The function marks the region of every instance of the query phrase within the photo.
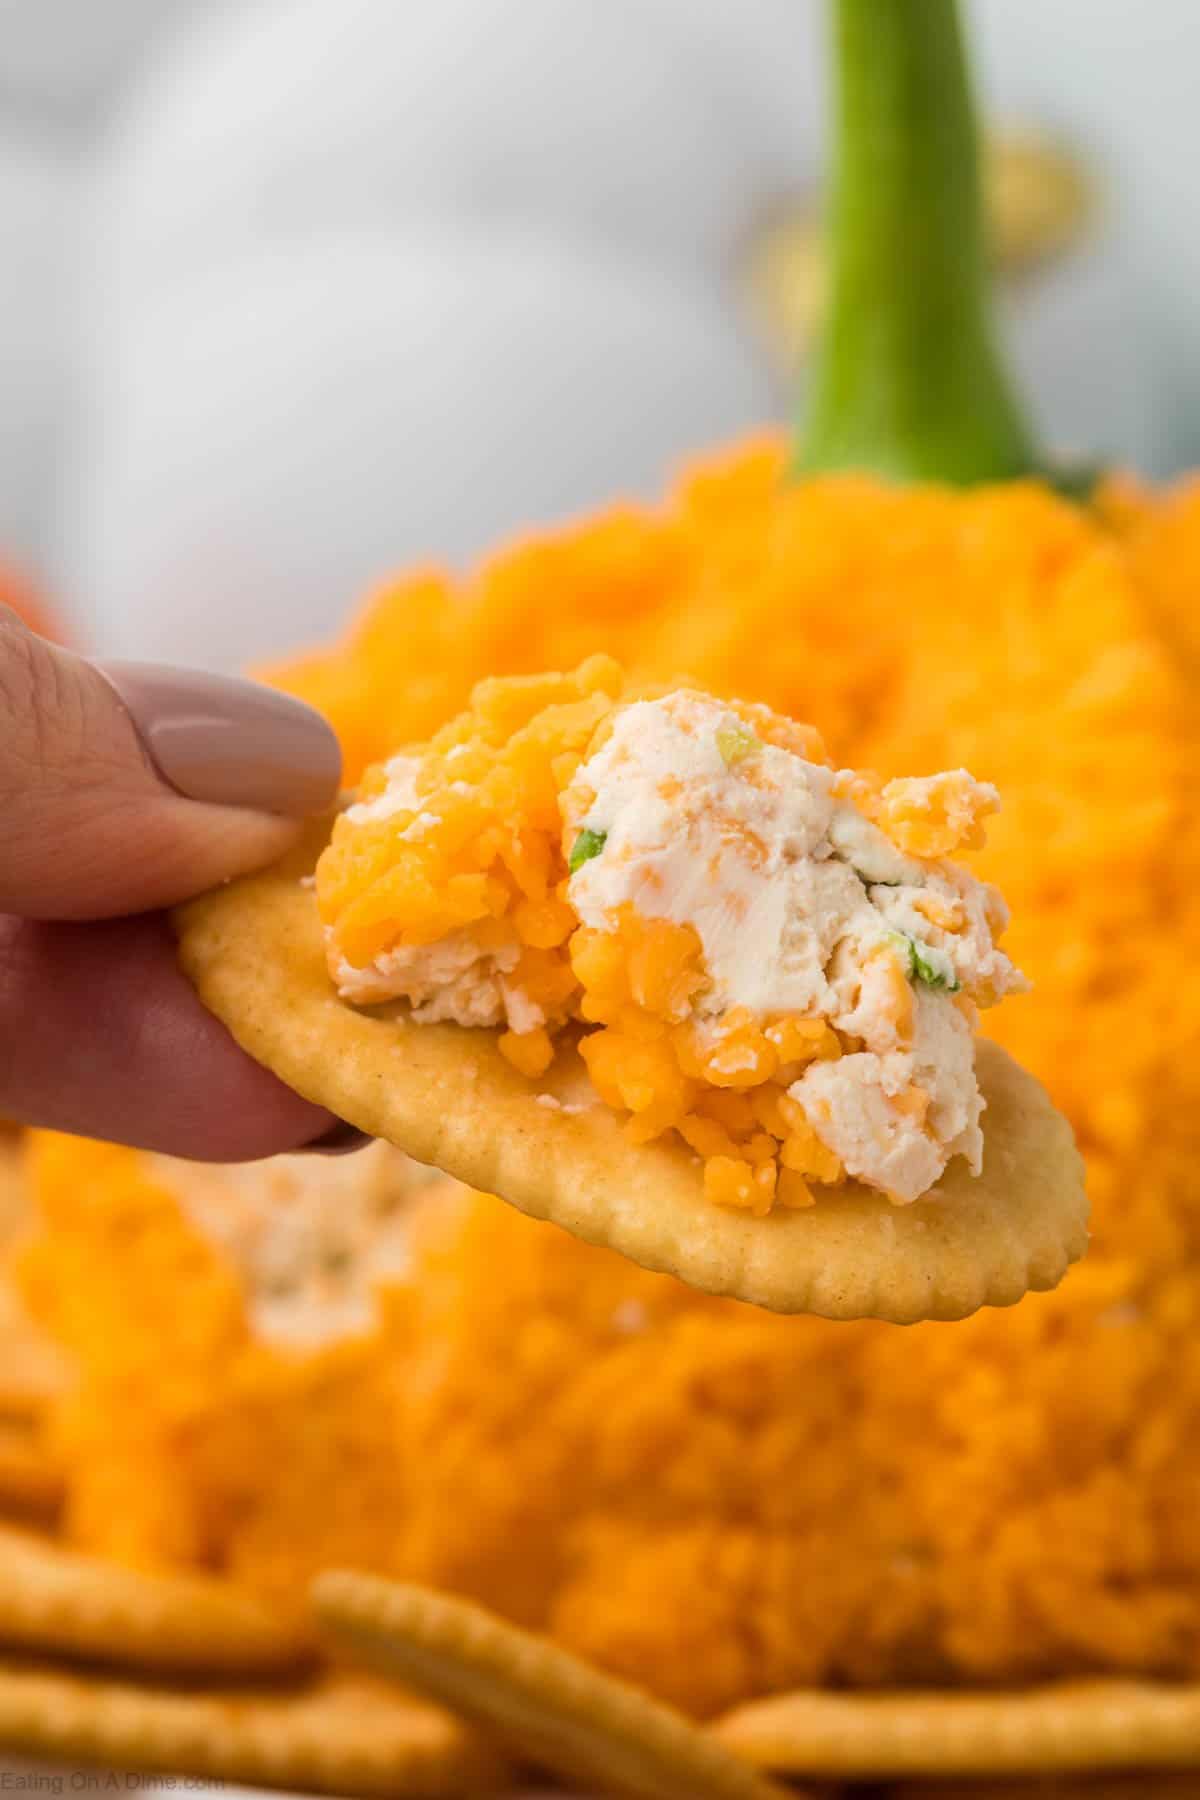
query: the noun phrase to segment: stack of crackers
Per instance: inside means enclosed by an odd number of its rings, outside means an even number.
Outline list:
[[[353,1572],[329,1570],[313,1584],[306,1627],[284,1622],[222,1577],[136,1570],[73,1551],[56,1534],[60,1484],[52,1437],[53,1406],[71,1386],[71,1367],[29,1321],[2,1270],[25,1221],[14,1146],[0,1142],[0,1769],[8,1752],[50,1758],[63,1764],[237,1781],[346,1796],[467,1797],[524,1792],[643,1796],[645,1800],[765,1800],[800,1794],[897,1800],[1182,1799],[1200,1795],[1200,1690],[1115,1682],[1070,1684],[1019,1694],[789,1694],[756,1701],[705,1729],[656,1699],[462,1599]]]

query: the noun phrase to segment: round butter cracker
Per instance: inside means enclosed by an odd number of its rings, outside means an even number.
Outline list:
[[[136,1570],[63,1548],[45,1536],[3,1526],[0,1530],[0,1647],[85,1658],[140,1669],[195,1675],[274,1675],[294,1671],[312,1658],[312,1646],[299,1632],[280,1622],[256,1600],[218,1577]]]
[[[362,1574],[334,1571],[318,1577],[313,1589],[315,1612],[337,1643],[370,1666],[399,1679],[497,1732],[543,1768],[584,1788],[646,1800],[785,1800],[783,1791],[675,1710],[584,1662],[547,1640],[514,1626],[474,1604],[443,1593]]]
[[[1200,1767],[1200,1685],[1174,1685],[1137,1680],[1094,1679],[1052,1683],[1022,1691],[911,1691],[846,1693],[799,1691],[750,1702],[729,1713],[713,1728],[722,1742],[760,1766],[794,1773],[859,1781],[895,1776],[1040,1776],[1068,1772]],[[1150,1784],[1134,1791],[1150,1796]]]
[[[298,1689],[176,1689],[118,1681],[46,1667],[0,1664],[0,1747],[29,1754],[120,1769],[217,1782],[242,1782],[347,1796],[379,1796],[381,1800],[453,1800],[505,1791],[509,1784],[506,1764],[480,1736],[436,1707],[398,1694],[383,1683],[352,1675],[323,1676]],[[101,1773],[95,1786],[131,1786],[127,1779]]]
[[[984,1305],[1011,1305],[1029,1291],[1053,1288],[1087,1246],[1083,1168],[1068,1126],[1038,1083],[996,1046],[981,1041],[977,1066],[986,1101],[984,1173],[976,1179],[957,1158],[931,1193],[905,1208],[854,1182],[822,1191],[817,1204],[800,1212],[777,1207],[764,1218],[717,1206],[703,1198],[700,1162],[680,1143],[631,1144],[616,1113],[591,1096],[577,1051],[564,1047],[548,1075],[529,1081],[500,1056],[497,1032],[412,1023],[399,1005],[357,1010],[338,998],[326,969],[310,876],[328,835],[328,822],[315,826],[304,845],[276,866],[189,903],[175,914],[182,965],[204,1001],[249,1053],[307,1098],[474,1187],[697,1288],[782,1312],[807,1312],[834,1319],[873,1317],[900,1323],[965,1317]]]

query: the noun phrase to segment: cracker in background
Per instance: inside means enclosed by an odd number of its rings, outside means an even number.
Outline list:
[[[400,1695],[386,1684],[357,1676],[326,1676],[298,1689],[278,1692],[233,1689],[177,1691],[35,1666],[0,1663],[0,1746],[14,1752],[149,1772],[300,1788],[339,1795],[390,1796],[397,1800],[455,1800],[503,1791],[508,1771],[498,1753],[479,1735],[437,1707]]]
[[[713,1727],[718,1740],[761,1767],[856,1781],[902,1775],[944,1776],[1017,1774],[1042,1776],[1057,1772],[1200,1767],[1200,1685],[1172,1685],[1130,1680],[1090,1680],[1057,1683],[1019,1692],[906,1692],[842,1694],[808,1690],[751,1702],[732,1711]],[[1200,1796],[1200,1771],[1193,1778]]]
[[[234,1676],[292,1672],[312,1657],[311,1648],[295,1630],[281,1624],[259,1603],[224,1581],[204,1576],[142,1572],[68,1550],[32,1533],[0,1526],[0,1645],[87,1658],[141,1670]]]
[[[316,1613],[336,1641],[367,1664],[396,1677],[496,1731],[546,1770],[587,1788],[650,1800],[782,1800],[782,1792],[675,1710],[473,1604],[439,1592],[349,1572],[331,1572],[318,1578],[313,1591]]]
[[[529,1082],[500,1056],[497,1033],[444,1024],[412,1024],[395,1005],[361,1012],[338,999],[327,975],[314,896],[304,885],[328,834],[328,821],[314,827],[305,844],[278,865],[190,903],[175,914],[182,964],[203,1000],[247,1051],[307,1098],[477,1189],[497,1194],[528,1213],[704,1290],[784,1312],[810,1312],[832,1318],[876,1317],[899,1323],[956,1318],[1054,1286],[1087,1245],[1082,1165],[1068,1127],[1038,1083],[991,1043],[979,1044],[979,1077],[987,1102],[983,1175],[974,1179],[958,1157],[930,1195],[906,1208],[854,1183],[829,1193],[803,1212],[778,1207],[763,1219],[705,1201],[698,1160],[680,1143],[632,1145],[617,1114],[605,1106],[552,1104],[578,1095],[583,1065],[575,1052],[563,1051],[548,1076]]]

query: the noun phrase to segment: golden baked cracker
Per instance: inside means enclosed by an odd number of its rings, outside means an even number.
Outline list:
[[[602,1792],[666,1800],[782,1800],[782,1792],[671,1707],[594,1668],[545,1639],[515,1627],[478,1606],[443,1593],[363,1574],[335,1571],[319,1576],[312,1591],[317,1617],[352,1654],[495,1730],[544,1768],[575,1783],[598,1784]]]
[[[56,1511],[63,1497],[63,1480],[61,1468],[48,1450],[36,1425],[24,1421],[0,1419],[0,1512],[47,1517]]]
[[[721,1742],[762,1767],[857,1781],[888,1776],[1043,1775],[1060,1772],[1194,1767],[1200,1794],[1200,1686],[1099,1679],[1055,1683],[1021,1691],[926,1691],[844,1694],[816,1691],[795,1692],[744,1704],[713,1727]]]
[[[501,1756],[483,1737],[436,1706],[398,1694],[393,1687],[366,1677],[328,1674],[296,1689],[174,1690],[33,1665],[0,1664],[0,1748],[58,1759],[94,1763],[122,1769],[299,1788],[338,1795],[388,1796],[400,1800],[453,1800],[504,1791],[508,1772]]]
[[[294,1670],[311,1657],[311,1647],[296,1630],[279,1622],[257,1601],[216,1577],[144,1572],[80,1554],[30,1532],[4,1527],[0,1529],[0,1645],[77,1656],[144,1670],[234,1676],[268,1674]]]
[[[301,849],[273,868],[190,903],[176,914],[182,964],[204,1000],[248,1051],[308,1098],[478,1189],[494,1192],[528,1213],[703,1289],[785,1312],[808,1311],[832,1318],[877,1317],[897,1322],[960,1318],[985,1305],[1009,1305],[1029,1290],[1053,1287],[1087,1244],[1082,1167],[1068,1128],[1039,1085],[993,1045],[980,1045],[979,1072],[988,1103],[984,1173],[976,1180],[957,1158],[931,1195],[903,1209],[856,1183],[831,1191],[804,1212],[777,1208],[764,1219],[717,1206],[703,1199],[699,1161],[681,1144],[632,1145],[609,1107],[553,1104],[583,1089],[582,1063],[574,1051],[563,1051],[551,1075],[527,1081],[499,1055],[496,1033],[446,1025],[414,1025],[394,1006],[360,1012],[338,999],[327,975],[313,895],[300,883],[311,872],[329,828],[321,824]]]

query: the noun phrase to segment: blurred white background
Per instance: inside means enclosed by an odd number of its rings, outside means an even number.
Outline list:
[[[653,495],[682,454],[788,413],[789,387],[747,300],[748,271],[763,224],[818,190],[823,103],[821,0],[0,0],[0,557],[34,569],[92,648],[231,666],[331,632],[366,584],[401,563],[438,557],[462,564],[498,538],[627,493]],[[1002,325],[1050,442],[1104,452],[1158,474],[1200,459],[1200,328],[1193,323],[1200,245],[1192,226],[1200,128],[1192,95],[1200,54],[1200,6],[1182,0],[975,0],[969,6],[987,115],[1057,132],[1087,163],[1101,201],[1090,227],[1064,257],[1004,293]]]

